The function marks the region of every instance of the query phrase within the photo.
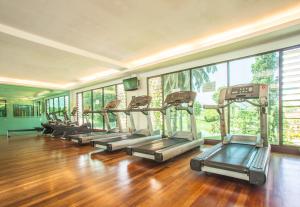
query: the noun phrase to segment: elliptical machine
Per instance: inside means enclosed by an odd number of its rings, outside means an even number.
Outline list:
[[[66,112],[64,112],[64,121],[62,121],[56,118],[57,120],[56,125],[53,126],[54,131],[53,129],[52,137],[60,137],[63,139],[67,139],[65,138],[69,136],[67,135],[83,133],[87,133],[91,131],[91,125],[88,120],[88,115],[90,112],[89,110],[85,110],[83,113],[84,118],[85,116],[86,122],[79,126],[78,123],[78,121],[71,121],[67,115],[66,116]],[[74,117],[76,116],[78,109],[77,107],[74,107],[71,113],[71,116]],[[56,117],[56,115],[54,112],[53,116]]]
[[[90,122],[89,121],[89,114],[92,112],[88,109],[87,109],[83,111],[83,116],[85,121],[84,122],[82,125],[78,125],[78,124],[77,120],[75,123],[77,124],[72,123],[66,126],[65,128],[62,136],[61,139],[65,139],[69,140],[70,139],[70,135],[81,134],[91,133],[92,131],[92,126]],[[74,117],[77,112],[77,108],[76,106],[76,110],[73,114],[73,111],[72,113]]]
[[[47,121],[46,123],[41,123],[42,128],[43,126],[43,131],[40,133],[43,135],[47,135],[53,133],[53,125],[55,125],[56,124],[54,119],[50,116],[50,114],[46,112],[45,114]]]

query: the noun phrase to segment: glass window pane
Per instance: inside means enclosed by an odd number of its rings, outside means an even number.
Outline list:
[[[189,91],[190,89],[190,70],[185,70],[187,71],[182,71],[174,73],[163,75],[163,82],[164,98],[169,94],[173,92],[180,91]],[[168,110],[168,115],[170,118],[171,125],[172,129],[172,132],[179,131],[190,131],[190,128],[191,130],[189,114],[185,111],[174,111]]]
[[[59,99],[58,98],[54,98],[54,112],[58,112],[59,110]]]
[[[87,92],[83,92],[83,110],[92,110],[92,100],[91,91],[85,91]]]
[[[104,105],[105,105],[111,101],[116,99],[116,88],[114,84],[113,86],[109,86],[104,88]],[[109,118],[110,124],[112,128],[116,127],[116,123],[115,116],[111,114],[110,113]]]
[[[103,99],[102,101],[103,96],[102,89],[95,89],[97,90],[93,90],[93,109],[94,111],[101,110],[103,107]],[[93,128],[98,129],[103,129],[103,116],[99,113],[94,113],[93,116]]]
[[[40,101],[35,101],[33,102],[34,108],[34,116],[40,116],[41,111],[40,110],[40,104],[41,106]]]
[[[49,111],[49,100],[47,98],[46,103],[46,113],[49,113],[50,109]]]
[[[60,114],[63,115],[62,111],[66,110],[65,109],[65,101],[64,96],[60,96],[62,97],[59,97],[59,111],[61,111]]]
[[[111,101],[116,99],[116,89],[114,84],[113,86],[105,87],[104,90],[104,105]]]
[[[283,92],[282,100],[283,106],[283,144],[292,145],[300,145],[300,48],[289,50],[283,52],[283,65],[282,69],[283,75],[282,79],[283,85],[282,84]]]
[[[126,109],[127,105],[126,93],[124,89],[124,85],[122,84],[118,84],[117,86],[116,84],[117,90],[117,99],[121,101],[120,105],[119,106],[120,109]],[[126,129],[127,127],[127,118],[126,114],[122,113],[120,113],[121,125],[123,129]]]
[[[69,111],[69,96],[65,96],[65,102],[64,100],[65,105],[65,109],[68,113]]]
[[[83,124],[83,115],[82,117],[83,113],[83,100],[82,93],[77,93],[77,104],[78,110],[77,115],[78,119],[77,120],[80,126],[81,125]]]
[[[53,103],[53,99],[49,99],[49,111],[50,113],[54,112],[54,108],[52,107],[54,107]]]
[[[83,110],[92,110],[92,91],[85,91],[87,92],[83,92]],[[83,114],[83,122],[86,123],[90,123],[92,122],[91,117],[92,119],[92,114],[90,113],[86,114]]]
[[[278,78],[279,70],[278,68],[279,56],[278,52],[274,52],[258,56],[241,59],[230,62],[230,85],[244,84],[251,83],[261,83],[269,85],[269,102],[268,113],[269,139],[270,143],[275,144],[279,144],[278,135],[278,130],[279,116],[278,111],[279,107],[278,103],[279,95],[279,85]],[[260,124],[259,126],[258,108],[251,105],[247,103],[236,103],[231,105],[230,109],[230,132],[234,134],[236,133],[249,134],[256,135],[259,131]]]
[[[158,108],[162,107],[163,98],[162,95],[162,81],[160,75],[159,77],[149,78],[148,81],[148,90],[149,94],[152,98],[151,104],[150,107],[153,108]],[[163,128],[162,114],[159,112],[151,112],[151,118],[153,125],[153,130],[162,130]]]
[[[207,105],[216,105],[218,100],[220,89],[227,86],[227,63],[220,63],[222,64],[213,65],[192,70],[192,90],[197,92],[197,96],[196,101],[194,105],[194,111],[196,119],[197,133],[201,132],[202,136],[207,139],[220,139],[220,132],[219,115],[216,110],[210,110],[204,109],[200,106]]]

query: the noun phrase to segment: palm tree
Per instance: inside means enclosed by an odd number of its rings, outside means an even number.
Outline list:
[[[164,75],[163,78],[163,83],[164,98],[175,89],[178,90],[183,91],[192,90],[190,87],[190,82],[192,81],[193,85],[193,89],[199,92],[201,87],[204,83],[209,82],[209,74],[211,74],[217,71],[217,67],[215,65],[211,65],[211,66],[202,67],[197,69],[193,69],[192,72],[192,79],[191,81],[190,78],[190,71],[188,70],[183,71]],[[176,122],[177,118],[177,112],[175,112],[173,120],[172,118],[173,131],[177,131],[177,126]],[[182,118],[180,122],[180,128],[182,131]],[[182,116],[182,112],[180,112],[181,114],[181,118]]]

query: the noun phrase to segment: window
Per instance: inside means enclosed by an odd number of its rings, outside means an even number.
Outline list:
[[[50,99],[49,102],[49,111],[50,113],[54,112],[54,107],[53,100],[55,99]]]
[[[34,109],[33,105],[25,105],[13,104],[13,113],[14,117],[25,117],[34,116]]]
[[[161,76],[159,76],[157,77],[149,78],[148,81],[148,96],[149,94],[152,98],[151,104],[150,107],[153,108],[158,108],[162,107],[163,100],[162,89],[162,80]],[[153,130],[162,130],[163,128],[163,117],[161,113],[157,111],[155,112],[151,112],[151,120],[153,124]]]
[[[88,118],[88,121],[92,123],[93,128],[98,129],[103,129],[105,128],[103,116],[99,113],[90,113],[87,117],[83,117],[83,110],[88,110],[97,111],[102,110],[105,105],[111,101],[116,99],[118,95],[118,97],[121,101],[120,108],[126,108],[126,94],[124,90],[123,84],[114,85],[102,88],[76,93],[77,99],[78,114],[77,116],[79,124],[86,122],[86,118]],[[116,127],[116,121],[114,116],[111,113],[109,116],[111,127]],[[126,127],[126,115],[122,117],[123,114],[121,114],[121,120],[123,124],[123,127]]]
[[[61,96],[59,97],[51,98],[46,100],[46,112],[49,113],[58,112],[58,115],[61,116],[63,115],[63,111],[65,111],[69,112],[69,96]]]
[[[0,117],[6,117],[7,115],[6,100],[0,100]]]
[[[53,112],[59,112],[59,99],[58,98],[54,98],[53,102],[54,101],[53,109]]]
[[[122,84],[118,84],[117,86],[116,84],[117,94],[117,99],[121,101],[119,107],[121,109],[126,109],[127,106],[126,93],[124,89],[124,85]],[[127,118],[126,114],[122,113],[120,113],[120,117],[121,125],[123,129],[127,128]]]
[[[220,139],[219,115],[216,110],[209,110],[201,108],[204,105],[217,105],[220,89],[227,86],[227,63],[220,63],[222,64],[212,65],[208,66],[194,69],[192,69],[192,90],[198,93],[194,105],[194,111],[196,122],[197,132],[201,134],[203,138],[210,139]]]
[[[65,103],[65,98],[66,97],[62,96],[58,98],[59,100],[59,107],[60,115],[64,115],[63,114],[62,112],[66,110]]]
[[[84,91],[82,95],[83,97],[83,103],[82,107],[83,107],[82,109],[83,111],[88,110],[92,111],[92,91],[85,91],[85,93]],[[90,113],[86,113],[88,114],[82,114],[83,118],[83,122],[86,123],[91,123],[92,121],[92,114]]]
[[[111,101],[116,99],[117,98],[116,95],[116,86],[114,85],[112,86],[104,87],[104,106]],[[109,113],[109,118],[110,124],[112,128],[116,127],[116,120],[114,115],[110,114]]]
[[[77,93],[77,109],[78,107],[77,116],[77,120],[79,125],[82,125],[83,123],[83,100],[82,93]]]
[[[103,90],[101,89],[96,89],[92,91],[93,95],[93,111],[97,111],[102,109],[103,107]],[[103,116],[99,113],[93,113],[93,128],[98,129],[103,129],[104,127],[104,123]]]
[[[46,113],[49,113],[49,107],[50,109],[49,103],[49,99],[47,99],[45,103],[46,105]]]
[[[163,76],[163,89],[164,99],[165,99],[167,95],[173,92],[182,91],[189,91],[190,89],[190,70],[184,70],[186,71],[177,72],[164,75]],[[172,132],[178,131],[179,130],[183,130],[187,131],[190,130],[190,126],[189,115],[186,111],[178,111],[168,110],[167,112],[167,116],[169,116],[171,124]]]
[[[283,120],[283,144],[290,145],[296,145],[300,146],[300,48],[296,48],[298,49],[287,50],[283,52],[282,61],[283,59],[282,68],[282,92]]]
[[[279,112],[278,114],[279,106],[279,80],[278,82],[279,74],[279,53],[275,52],[273,53],[269,53],[262,55],[257,56],[233,61],[229,62],[230,74],[229,81],[230,79],[230,85],[244,84],[251,83],[256,83],[267,84],[269,87],[269,96],[268,119],[268,131],[269,139],[270,143],[275,144],[279,144],[278,134],[279,136]],[[255,135],[259,133],[260,127],[259,119],[258,117],[259,109],[256,107],[247,103],[236,103],[231,105],[230,110],[230,133],[235,134],[250,134]]]
[[[64,101],[65,107],[65,111],[69,112],[69,96],[65,96]]]
[[[42,106],[41,101],[36,101],[32,104],[34,104],[34,115],[37,116],[41,116],[42,110]]]
[[[158,76],[148,78],[148,93],[154,97],[152,104],[153,107],[160,107],[159,102],[165,98],[167,94],[177,91],[190,90],[190,88],[198,94],[194,106],[194,110],[196,121],[197,131],[201,133],[204,138],[209,139],[220,139],[219,122],[219,115],[213,110],[205,110],[201,107],[206,104],[215,104],[218,99],[218,95],[221,88],[231,85],[252,83],[267,84],[269,88],[268,125],[268,132],[269,142],[273,144],[300,145],[300,47],[296,48],[275,51],[245,58],[228,61],[222,63],[210,65]],[[244,134],[257,135],[260,131],[260,126],[258,114],[258,108],[247,103],[235,103],[225,112],[229,133],[236,134]],[[171,113],[172,126],[172,130],[185,130],[189,128],[188,115],[181,112]],[[164,128],[164,124],[158,125],[160,119],[159,115],[154,115],[154,128]],[[180,117],[175,124],[175,116]],[[278,64],[281,59],[283,64]],[[164,94],[162,99],[159,94]],[[280,79],[283,82],[279,83]],[[282,91],[282,96],[279,95]]]

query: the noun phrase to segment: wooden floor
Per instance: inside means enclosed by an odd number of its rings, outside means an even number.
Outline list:
[[[101,153],[90,158],[88,154],[92,149],[90,146],[78,147],[70,142],[41,137],[21,138],[14,137],[8,142],[4,138],[0,140],[0,206],[95,206],[99,207],[106,206],[202,206],[210,207],[221,206],[285,206],[289,207],[300,206],[300,157],[277,154],[272,155],[268,182],[262,187],[252,186],[245,182],[221,176],[211,175],[190,171],[189,162],[191,158],[199,153],[198,149],[178,157],[164,164],[158,164],[151,161],[127,156],[125,152],[107,153]]]

